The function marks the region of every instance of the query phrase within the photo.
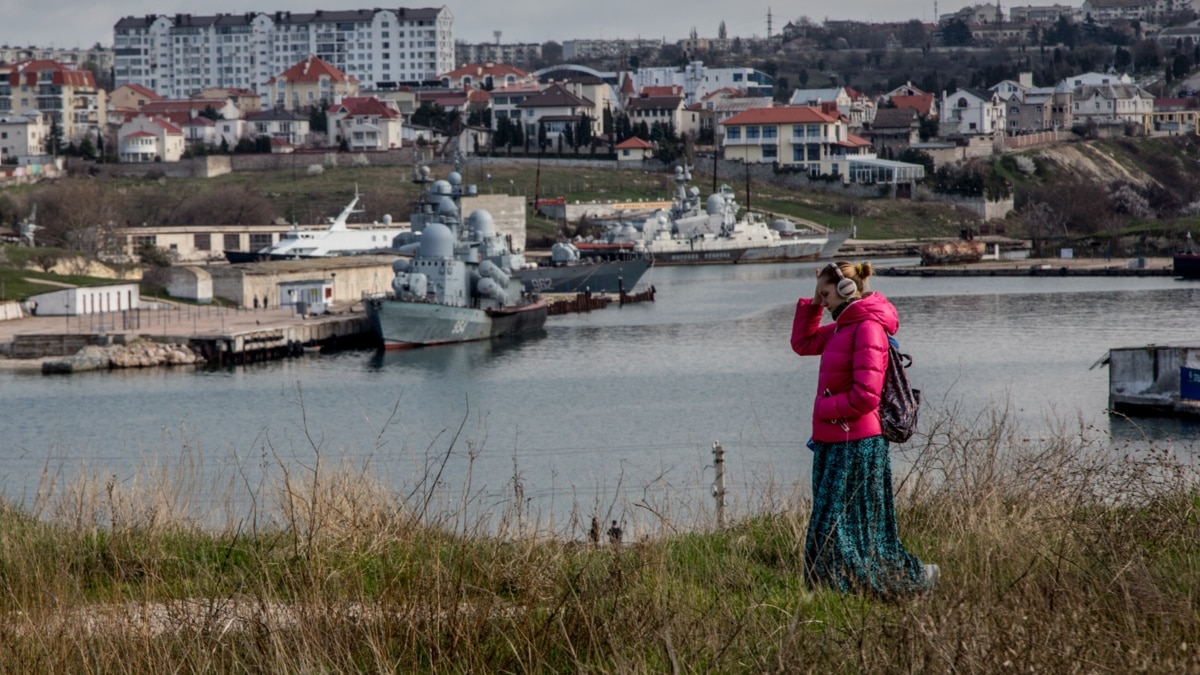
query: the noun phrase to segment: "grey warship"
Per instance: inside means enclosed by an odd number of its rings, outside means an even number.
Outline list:
[[[526,293],[521,281],[511,276],[512,269],[523,267],[523,255],[511,252],[504,238],[497,235],[492,215],[485,210],[476,210],[463,222],[459,214],[462,177],[455,171],[445,180],[434,181],[429,199],[437,204],[436,212],[414,217],[412,224],[417,240],[405,246],[414,256],[398,258],[393,264],[392,293],[382,296],[370,296],[364,299],[367,318],[386,350],[471,341],[539,330],[544,326],[549,308],[537,295]],[[427,179],[429,169],[422,167],[419,174]]]

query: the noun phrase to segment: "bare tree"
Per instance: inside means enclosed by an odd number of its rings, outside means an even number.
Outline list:
[[[38,221],[42,228],[38,236],[43,242],[93,256],[101,253],[118,216],[117,201],[113,194],[91,179],[69,179],[57,183],[38,197]]]

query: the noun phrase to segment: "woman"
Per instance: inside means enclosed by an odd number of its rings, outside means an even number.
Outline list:
[[[824,586],[843,591],[866,591],[889,597],[932,589],[938,578],[937,565],[922,565],[916,556],[906,552],[898,536],[893,501],[888,441],[882,437],[878,410],[888,356],[888,337],[900,328],[896,308],[881,293],[863,292],[873,269],[870,263],[836,262],[818,271],[815,296],[798,300],[790,342],[798,355],[822,355],[812,422],[813,476],[813,509],[805,544],[805,578],[811,587]],[[829,311],[834,321],[821,327],[823,309]]]

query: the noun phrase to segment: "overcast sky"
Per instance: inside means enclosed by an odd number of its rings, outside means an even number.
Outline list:
[[[843,5],[813,0],[782,2],[778,0],[564,0],[464,0],[447,4],[455,18],[454,38],[474,42],[493,40],[493,30],[501,30],[503,42],[538,42],[588,38],[636,37],[678,39],[686,37],[694,25],[701,37],[715,37],[721,20],[725,21],[729,37],[766,35],[768,7],[773,12],[773,31],[778,32],[788,21],[805,15],[819,22],[827,18],[877,21],[916,19],[933,20],[934,3],[905,0],[860,0]],[[121,16],[186,12],[208,15],[225,12],[332,9],[439,6],[433,3],[396,4],[347,0],[211,0],[204,2],[177,0],[0,0],[0,44],[69,47],[88,47],[98,41],[111,46],[113,25]],[[938,11],[945,13],[970,3],[942,2]]]

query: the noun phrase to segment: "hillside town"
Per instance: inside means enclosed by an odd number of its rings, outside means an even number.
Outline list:
[[[455,42],[453,15],[448,7],[197,15],[124,16],[113,27],[113,45],[85,50],[0,47],[0,154],[7,176],[34,175],[60,166],[65,155],[105,163],[174,163],[206,154],[289,153],[323,149],[382,153],[413,145],[444,153],[573,153],[628,163],[713,155],[848,182],[910,182],[943,163],[990,154],[998,148],[1053,142],[1064,134],[1141,136],[1197,133],[1200,106],[1187,79],[1200,51],[1200,26],[1191,2],[1168,0],[1088,0],[1081,5],[1022,6],[974,5],[940,15],[936,23],[859,24],[798,18],[763,37],[730,37],[722,22],[714,39],[693,35],[682,41],[576,39],[540,44],[504,44]],[[820,54],[854,54],[881,62],[883,55],[957,50],[1018,54],[999,80],[942,81],[853,84]],[[1063,64],[1063,52],[1079,50],[1083,34],[1108,37],[1107,59],[1085,59],[1082,69],[1051,80],[1026,54],[1035,50],[1053,64]],[[792,79],[780,73],[786,59],[809,60],[817,54],[816,68],[800,68]]]

